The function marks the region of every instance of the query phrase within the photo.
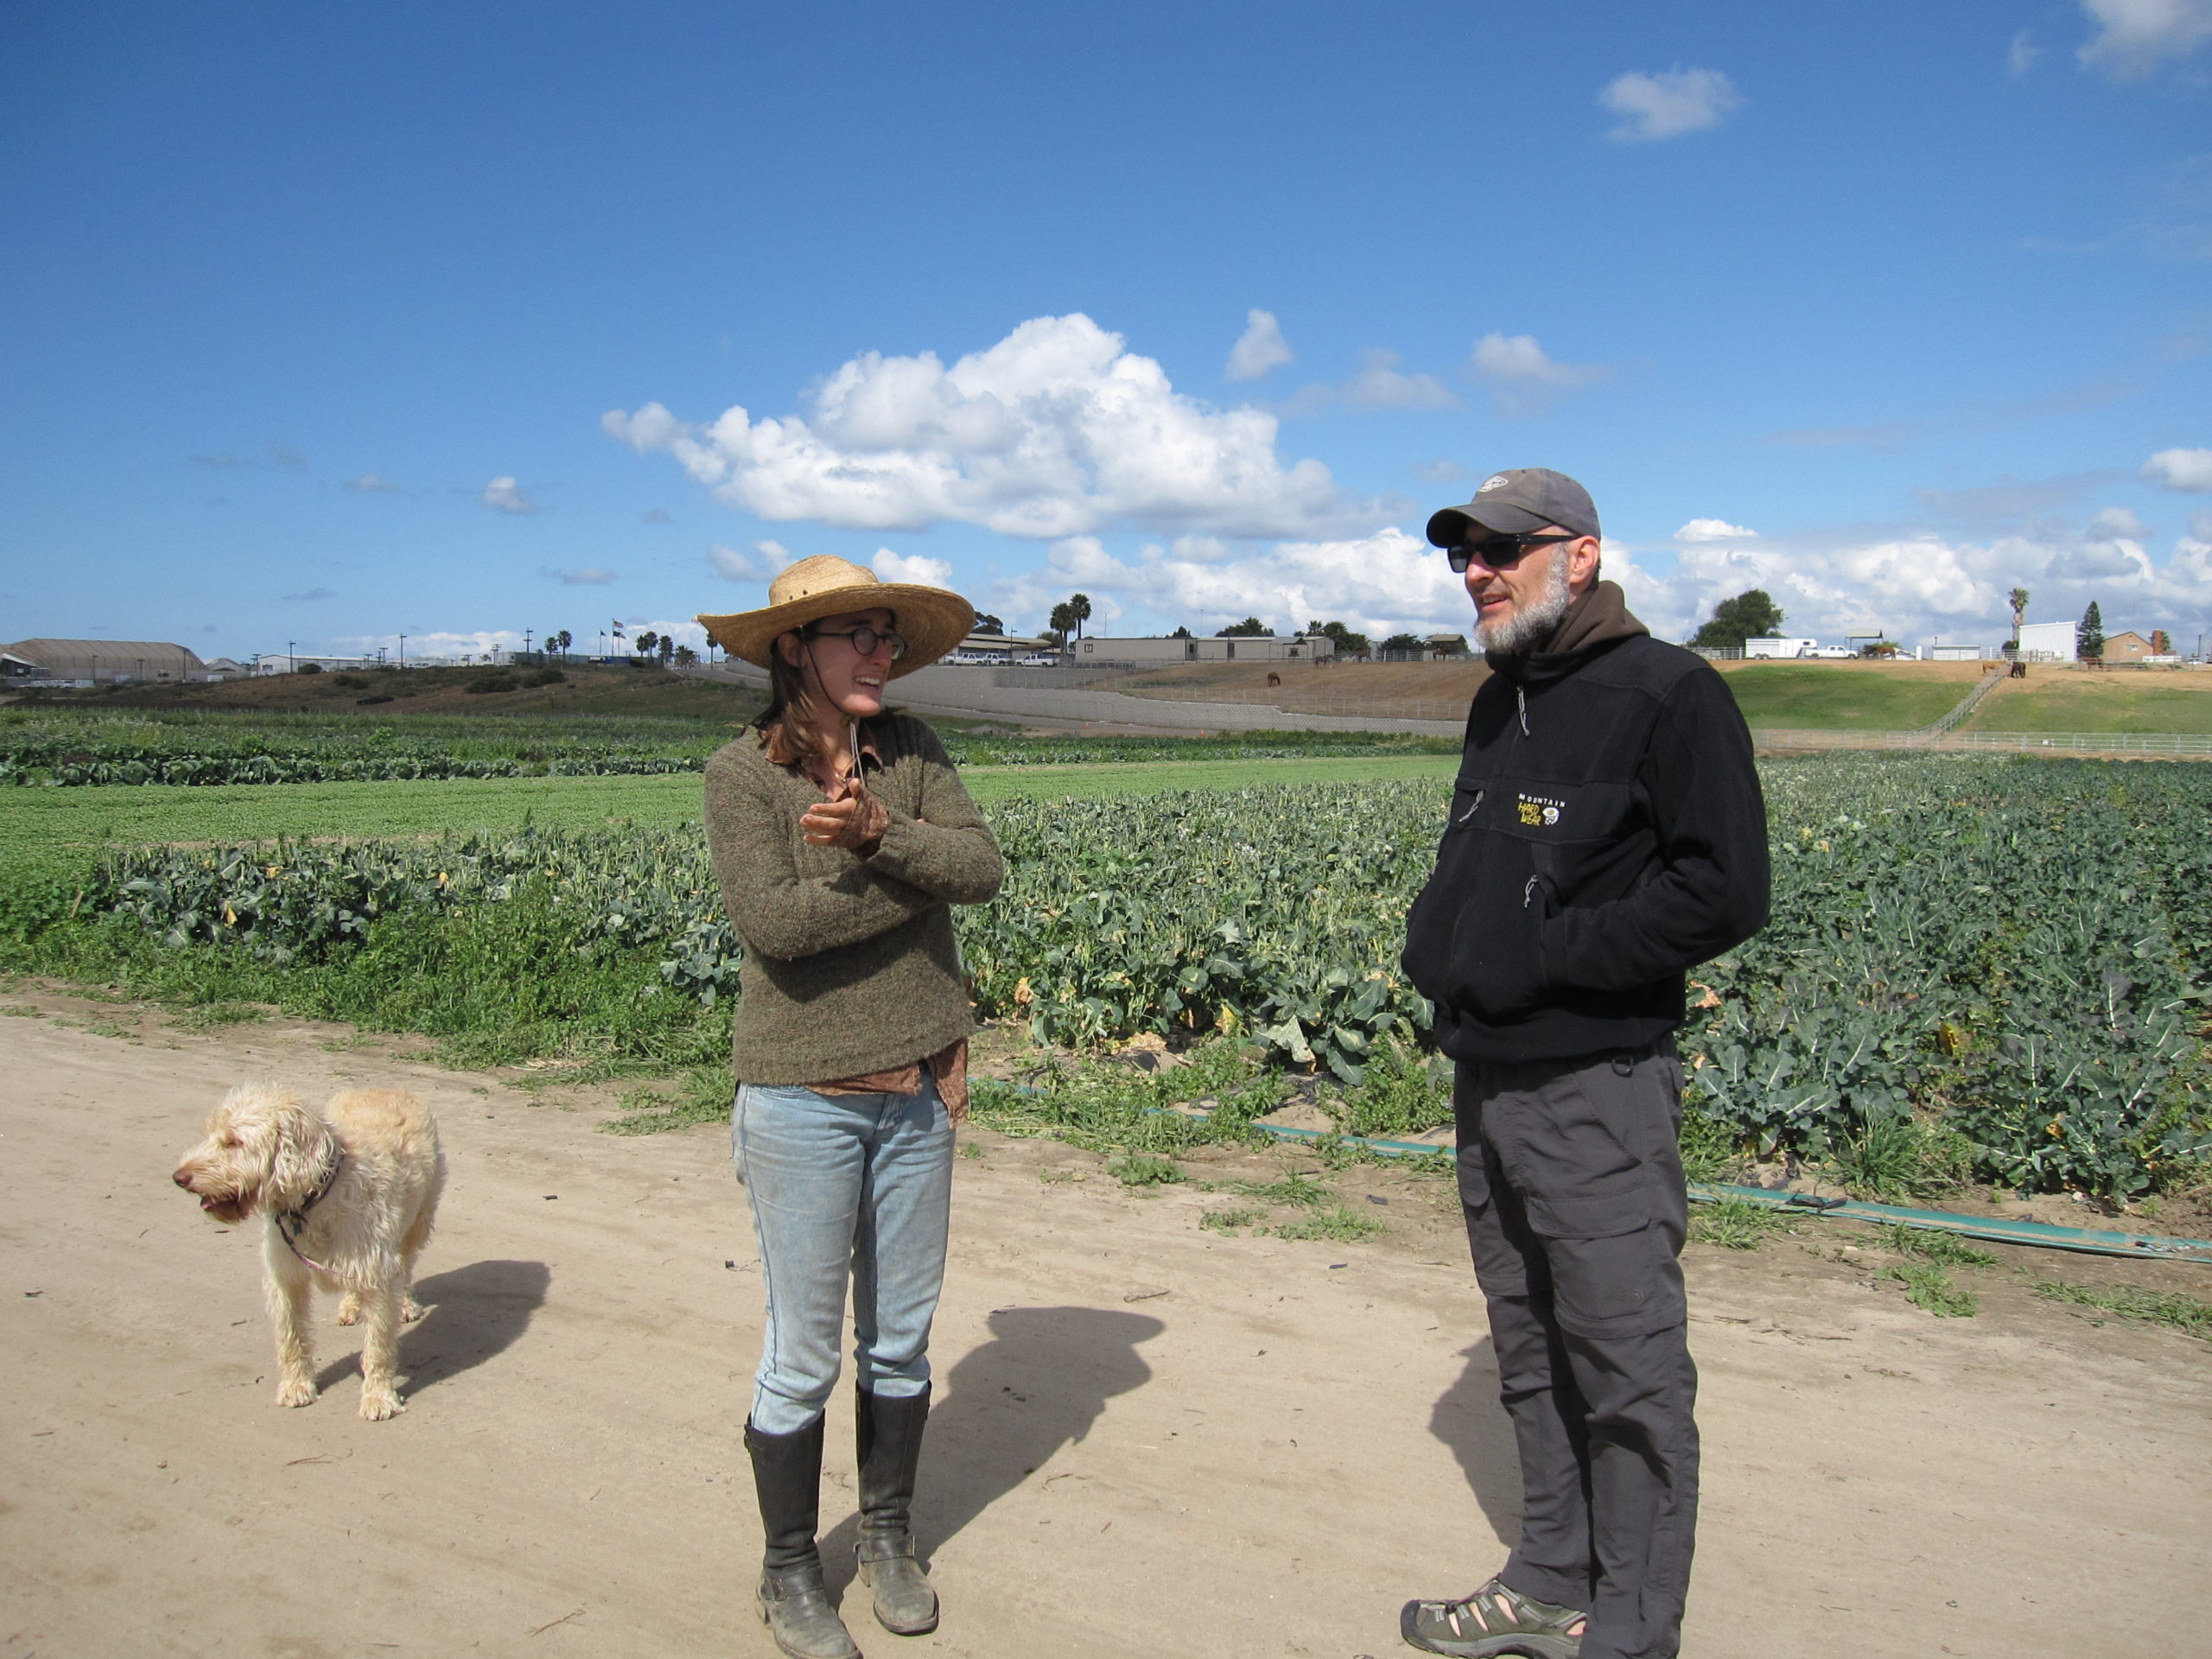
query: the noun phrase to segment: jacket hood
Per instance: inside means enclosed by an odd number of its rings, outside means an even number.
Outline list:
[[[1549,641],[1541,650],[1504,656],[1485,653],[1491,669],[1522,683],[1542,683],[1570,673],[1599,649],[1630,638],[1648,635],[1650,630],[1627,610],[1624,591],[1612,581],[1601,581],[1575,600]]]

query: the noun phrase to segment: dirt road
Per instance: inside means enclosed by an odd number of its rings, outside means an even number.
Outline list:
[[[303,1659],[350,1654],[771,1655],[750,1607],[758,1537],[740,1437],[757,1335],[759,1285],[749,1227],[716,1130],[622,1140],[499,1084],[296,1024],[193,1035],[130,1014],[65,1025],[65,1001],[20,992],[0,1024],[0,1147],[10,1199],[0,1224],[0,1659],[166,1654]],[[1516,1484],[1472,1282],[1437,1185],[1355,1171],[1346,1192],[1386,1198],[1390,1236],[1363,1246],[1219,1236],[1196,1224],[1211,1199],[1189,1187],[1134,1197],[1070,1149],[976,1134],[962,1162],[921,1527],[948,1609],[938,1635],[902,1641],[854,1618],[872,1656],[1389,1656],[1404,1598],[1464,1591],[1492,1571],[1516,1526]],[[1705,1659],[2180,1653],[2212,1623],[2212,1370],[2203,1345],[2157,1329],[2090,1323],[2015,1294],[1970,1320],[1936,1321],[1794,1241],[1748,1257],[1693,1251],[1694,1344],[1704,1374],[1705,1505],[1686,1653]],[[251,1234],[212,1224],[166,1178],[223,1087],[262,1074],[312,1090],[368,1082],[417,1087],[440,1116],[453,1174],[418,1293],[433,1311],[404,1341],[410,1411],[388,1424],[358,1420],[353,1332],[322,1326],[324,1398],[306,1410],[277,1410]],[[834,1414],[825,1554],[850,1568],[849,1414]]]

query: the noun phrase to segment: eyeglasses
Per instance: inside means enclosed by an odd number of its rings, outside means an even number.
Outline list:
[[[1495,570],[1510,569],[1535,546],[1578,539],[1573,533],[1526,533],[1493,535],[1472,542],[1455,544],[1446,550],[1452,572],[1463,575],[1478,556],[1486,568]]]
[[[880,632],[864,624],[848,632],[841,632],[810,628],[806,631],[806,638],[839,638],[848,641],[858,656],[864,657],[872,656],[880,645],[888,645],[892,662],[902,660],[907,651],[907,641],[896,632]]]

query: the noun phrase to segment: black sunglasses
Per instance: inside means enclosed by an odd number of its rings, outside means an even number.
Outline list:
[[[1488,568],[1494,570],[1511,569],[1532,549],[1540,545],[1579,539],[1573,533],[1523,533],[1492,535],[1475,541],[1456,544],[1446,550],[1451,569],[1456,574],[1464,574],[1477,556]]]
[[[880,632],[864,624],[854,629],[842,632],[810,626],[804,632],[804,638],[813,639],[827,637],[842,639],[849,642],[858,656],[872,656],[880,645],[888,644],[892,662],[902,660],[907,651],[907,641],[896,632]]]

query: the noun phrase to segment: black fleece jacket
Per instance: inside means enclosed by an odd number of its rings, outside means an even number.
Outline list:
[[[1605,582],[1580,598],[1547,651],[1490,660],[1494,671],[1473,698],[1451,814],[1430,879],[1410,910],[1402,964],[1416,988],[1435,1006],[1434,1031],[1444,1052],[1467,1060],[1527,1061],[1641,1046],[1682,1021],[1686,970],[1751,936],[1769,917],[1770,872],[1765,814],[1746,725],[1721,677],[1694,653],[1656,640],[1626,611],[1618,587]]]

